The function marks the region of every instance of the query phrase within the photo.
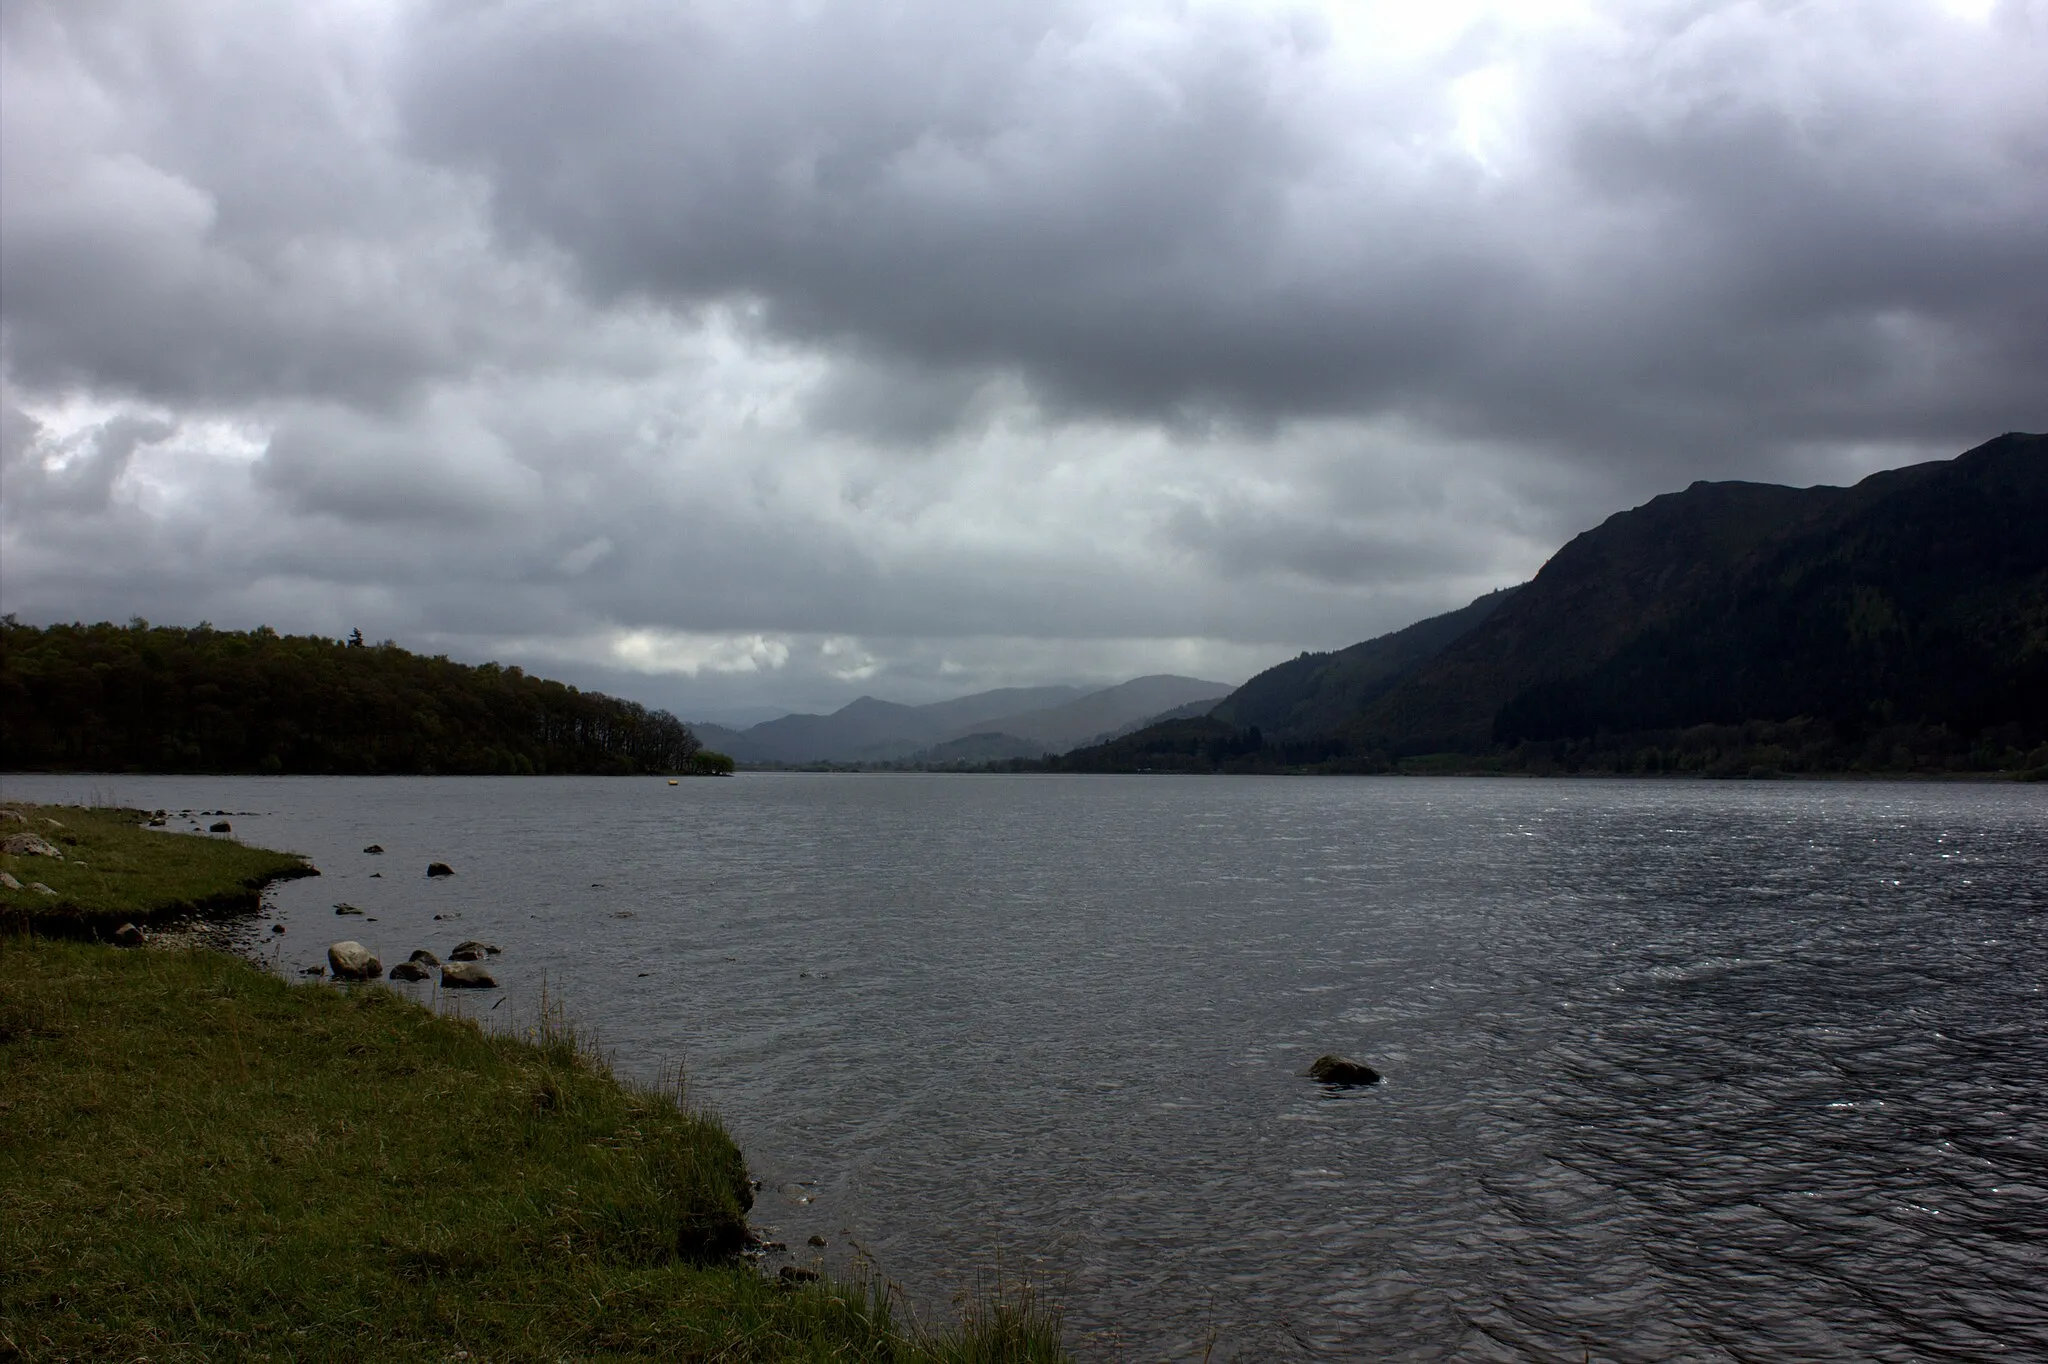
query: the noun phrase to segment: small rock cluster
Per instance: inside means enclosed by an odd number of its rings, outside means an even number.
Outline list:
[[[440,969],[440,983],[443,988],[497,988],[497,982],[483,962],[484,957],[501,952],[495,945],[469,940],[457,946],[445,963],[425,949],[415,950],[407,960],[392,967],[388,975],[391,980],[414,982],[428,980],[434,967]],[[381,959],[359,942],[347,940],[331,944],[327,950],[328,972],[336,980],[374,980],[385,974]],[[310,973],[317,973],[319,968],[311,968]]]

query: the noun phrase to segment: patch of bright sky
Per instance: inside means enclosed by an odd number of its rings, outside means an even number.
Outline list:
[[[703,673],[757,673],[778,670],[788,663],[792,649],[787,636],[756,634],[723,635],[648,628],[615,630],[596,653],[617,666],[641,673],[675,673],[693,677]],[[580,660],[592,656],[573,646],[564,656]],[[535,645],[552,652],[546,641],[533,641]]]
[[[1449,83],[1444,93],[1451,117],[1450,141],[1486,172],[1497,177],[1512,169],[1524,88],[1522,68],[1525,54],[1549,37],[1599,24],[1598,7],[1589,0],[1445,0],[1439,3],[1326,4],[1321,11],[1338,65],[1358,71],[1444,64]]]

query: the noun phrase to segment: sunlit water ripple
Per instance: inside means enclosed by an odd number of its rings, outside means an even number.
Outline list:
[[[327,874],[277,890],[281,969],[316,961],[331,938],[356,935],[392,959],[472,935],[498,941],[511,997],[493,1017],[529,1017],[541,977],[643,1079],[684,1063],[694,1097],[724,1115],[765,1184],[755,1221],[797,1251],[817,1232],[841,1269],[868,1255],[928,1311],[989,1267],[1051,1283],[1083,1357],[1257,1359],[1886,1359],[2048,1357],[2048,944],[2048,787],[1291,779],[743,776],[730,781],[6,778],[5,794],[237,811],[241,837],[309,852]],[[1370,1090],[1329,1092],[1298,1074],[1325,1049],[1369,1059],[1389,1077]],[[456,878],[426,882],[428,858],[452,861]]]

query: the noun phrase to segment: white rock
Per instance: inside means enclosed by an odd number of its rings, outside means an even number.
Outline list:
[[[330,972],[335,978],[365,980],[379,978],[383,972],[381,960],[359,942],[349,940],[331,944],[327,951]]]
[[[0,853],[21,856],[45,856],[63,860],[63,855],[60,849],[33,833],[18,833],[0,841]]]

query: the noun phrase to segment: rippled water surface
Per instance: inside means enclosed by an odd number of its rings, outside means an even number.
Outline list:
[[[684,1063],[695,1098],[722,1113],[766,1183],[755,1220],[802,1257],[814,1232],[840,1267],[867,1253],[920,1302],[940,1304],[990,1264],[1052,1282],[1083,1357],[1138,1359],[1908,1359],[2048,1356],[2048,787],[1489,781],[746,775],[731,780],[6,778],[7,795],[232,810],[240,837],[309,852],[326,875],[277,889],[281,968],[314,962],[332,937],[359,936],[390,960],[476,935],[502,944],[503,1017],[529,1016],[541,976],[638,1077]],[[1298,1073],[1330,1049],[1373,1062],[1388,1078],[1369,1090],[1329,1092]],[[451,861],[459,875],[428,883],[428,859]]]

